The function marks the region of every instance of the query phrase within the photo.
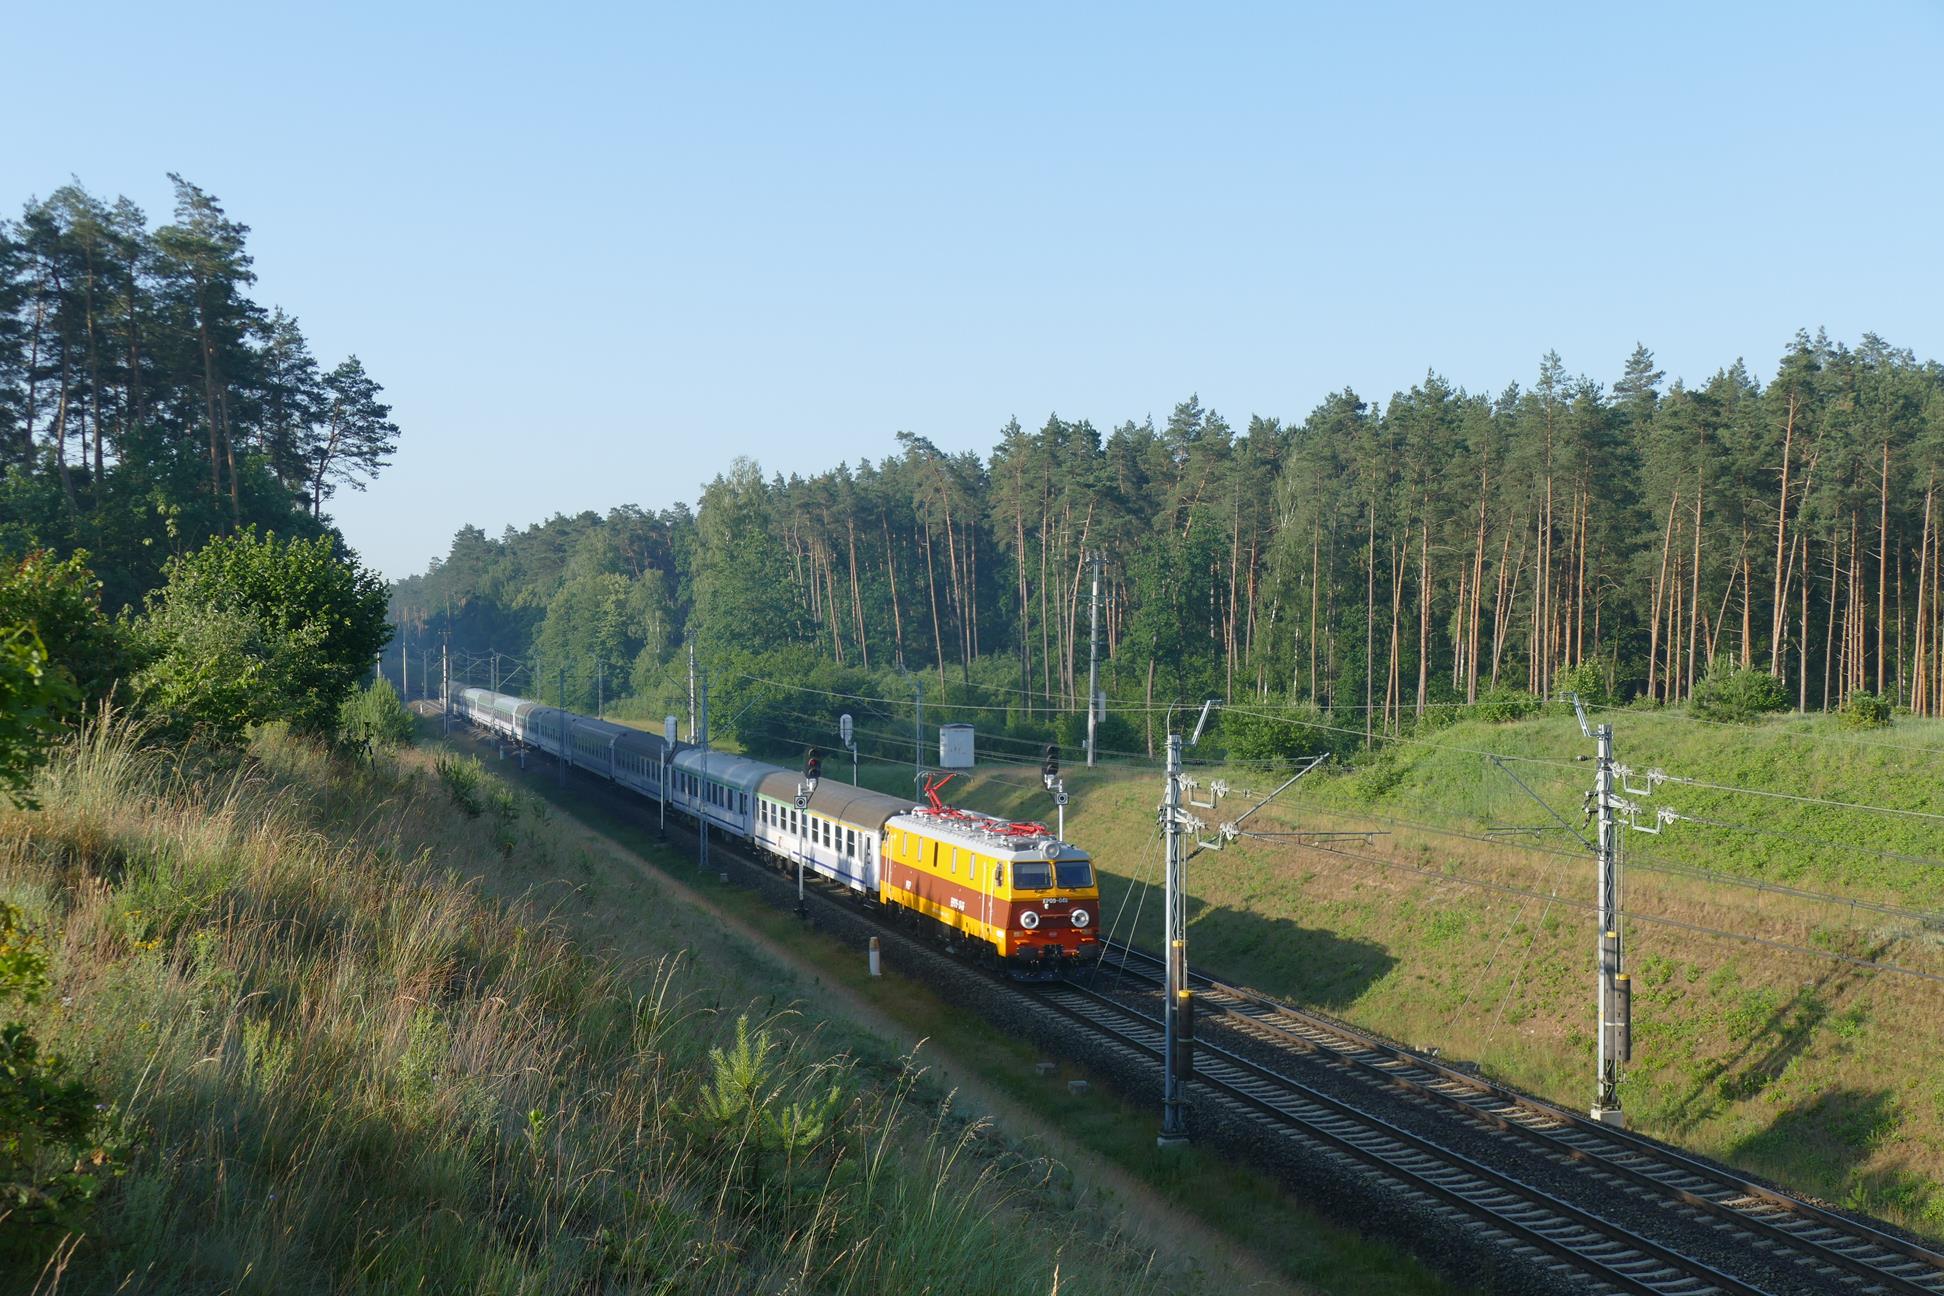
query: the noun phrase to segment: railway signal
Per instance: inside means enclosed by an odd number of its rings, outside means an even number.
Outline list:
[[[1059,746],[1050,742],[1045,749],[1045,757],[1042,769],[1043,783],[1052,794],[1057,812],[1056,835],[1064,841],[1064,812],[1069,798],[1059,771]]]
[[[803,770],[805,779],[810,785],[813,792],[816,784],[821,778],[821,755],[819,749],[812,747],[807,749],[805,757]]]
[[[853,757],[853,786],[858,786],[858,747],[855,740],[853,718],[848,712],[839,716],[839,732],[841,742]]]

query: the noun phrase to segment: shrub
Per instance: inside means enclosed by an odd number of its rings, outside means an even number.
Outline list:
[[[441,754],[437,759],[436,768],[437,774],[455,803],[468,817],[478,818],[486,808],[482,786],[484,775],[477,758],[456,758]]]
[[[1096,724],[1096,740],[1102,752],[1131,752],[1140,750],[1141,736],[1123,716],[1111,714]],[[1056,738],[1066,752],[1079,761],[1084,761],[1087,716],[1084,711],[1061,715],[1053,728]],[[1024,737],[1021,724],[1009,727],[1009,734]]]
[[[340,707],[338,739],[341,745],[367,753],[377,750],[393,748],[410,743],[415,731],[415,719],[385,677],[379,676],[367,687],[354,693]]]
[[[1879,694],[1865,691],[1858,691],[1850,695],[1838,710],[1839,721],[1848,727],[1861,728],[1885,727],[1892,722],[1892,705],[1889,699]]]
[[[335,730],[340,707],[389,638],[386,590],[378,577],[338,550],[332,537],[286,541],[250,529],[214,540],[196,553],[169,563],[167,585],[152,601],[140,629],[152,659],[136,681],[141,700],[216,738],[233,741],[254,725],[283,718],[299,733],[328,735]]]
[[[1720,657],[1695,686],[1690,703],[1691,713],[1699,718],[1729,722],[1746,723],[1766,714],[1787,710],[1789,705],[1783,681],[1765,671],[1733,667],[1725,657]]]
[[[1293,765],[1321,754],[1341,754],[1357,743],[1355,737],[1337,732],[1331,725],[1330,714],[1311,704],[1302,704],[1273,714],[1227,709],[1220,713],[1220,734],[1230,759]]]
[[[1556,690],[1559,695],[1576,694],[1585,706],[1602,706],[1610,704],[1614,699],[1611,664],[1601,660],[1592,660],[1560,672],[1556,678]]]
[[[107,699],[129,667],[130,636],[125,625],[111,621],[101,610],[101,585],[79,554],[58,562],[38,551],[7,568],[0,563],[0,625],[27,626],[38,635],[51,668],[74,686],[69,702],[71,710],[90,708]]]
[[[59,717],[73,696],[72,688],[49,668],[40,639],[31,627],[0,625],[0,792],[30,806],[33,800],[27,791],[33,770],[42,763],[59,730]]]
[[[1539,699],[1527,691],[1499,685],[1481,694],[1475,712],[1477,718],[1494,723],[1505,723],[1527,718],[1537,713],[1541,707]]]
[[[102,1137],[110,1124],[91,1086],[71,1076],[65,1058],[42,1052],[38,1041],[23,1022],[9,1022],[0,1028],[0,1217],[9,1223],[0,1252],[30,1250],[75,1229],[83,1212],[105,1182],[120,1172],[121,1159]],[[0,901],[0,1003],[37,1004],[49,986],[47,957],[38,937],[26,927],[19,909]]]

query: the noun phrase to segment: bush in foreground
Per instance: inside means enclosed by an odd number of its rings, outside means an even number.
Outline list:
[[[285,540],[248,530],[215,539],[199,551],[169,563],[167,586],[153,598],[140,630],[149,661],[136,680],[138,699],[168,716],[217,740],[236,741],[253,725],[282,720],[300,733],[330,737],[344,699],[351,694],[389,638],[386,591],[379,578],[339,551],[333,537]]]
[[[339,743],[363,755],[400,747],[410,742],[416,730],[415,719],[388,680],[381,675],[365,688],[352,693],[339,708],[338,737]]]

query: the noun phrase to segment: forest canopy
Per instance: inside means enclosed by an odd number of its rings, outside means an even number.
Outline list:
[[[312,353],[295,316],[257,302],[248,227],[230,216],[215,196],[173,175],[172,218],[157,227],[126,197],[108,203],[74,181],[27,203],[18,221],[0,223],[0,555],[88,552],[110,610],[136,606],[162,582],[164,565],[215,538],[253,524],[286,535],[315,537],[329,530],[324,508],[340,488],[360,489],[388,463],[399,436],[381,387],[354,354],[326,368]]]
[[[1714,669],[1763,673],[1789,706],[1835,709],[1866,693],[1928,715],[1942,706],[1937,488],[1944,457],[1944,368],[1869,334],[1854,346],[1799,332],[1764,377],[1738,359],[1695,385],[1669,379],[1640,345],[1611,386],[1570,373],[1556,353],[1543,356],[1532,379],[1489,394],[1458,389],[1435,373],[1380,403],[1345,388],[1296,421],[1256,414],[1238,425],[1189,396],[1164,421],[1006,423],[989,454],[948,453],[907,432],[886,458],[784,479],[741,459],[706,487],[695,509],[564,516],[495,538],[468,526],[442,561],[394,588],[393,612],[410,634],[410,670],[428,670],[423,651],[448,629],[465,676],[586,707],[636,691],[647,714],[679,694],[683,639],[743,680],[843,671],[872,696],[913,693],[905,675],[1016,721],[1085,709],[1091,555],[1101,556],[1103,686],[1129,706],[1209,696],[1298,705],[1360,730],[1395,731],[1438,707],[1490,704],[1511,714],[1566,687],[1611,698],[1686,703]],[[741,727],[773,726],[786,689]],[[798,719],[823,725],[819,709],[797,697]]]

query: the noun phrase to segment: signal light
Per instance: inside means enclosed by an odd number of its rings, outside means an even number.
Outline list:
[[[807,781],[815,782],[820,778],[821,766],[821,756],[819,750],[811,747],[806,753],[804,765],[804,774]]]
[[[1059,748],[1057,744],[1050,743],[1046,745],[1043,769],[1043,777],[1050,781],[1056,779],[1059,774]]]

